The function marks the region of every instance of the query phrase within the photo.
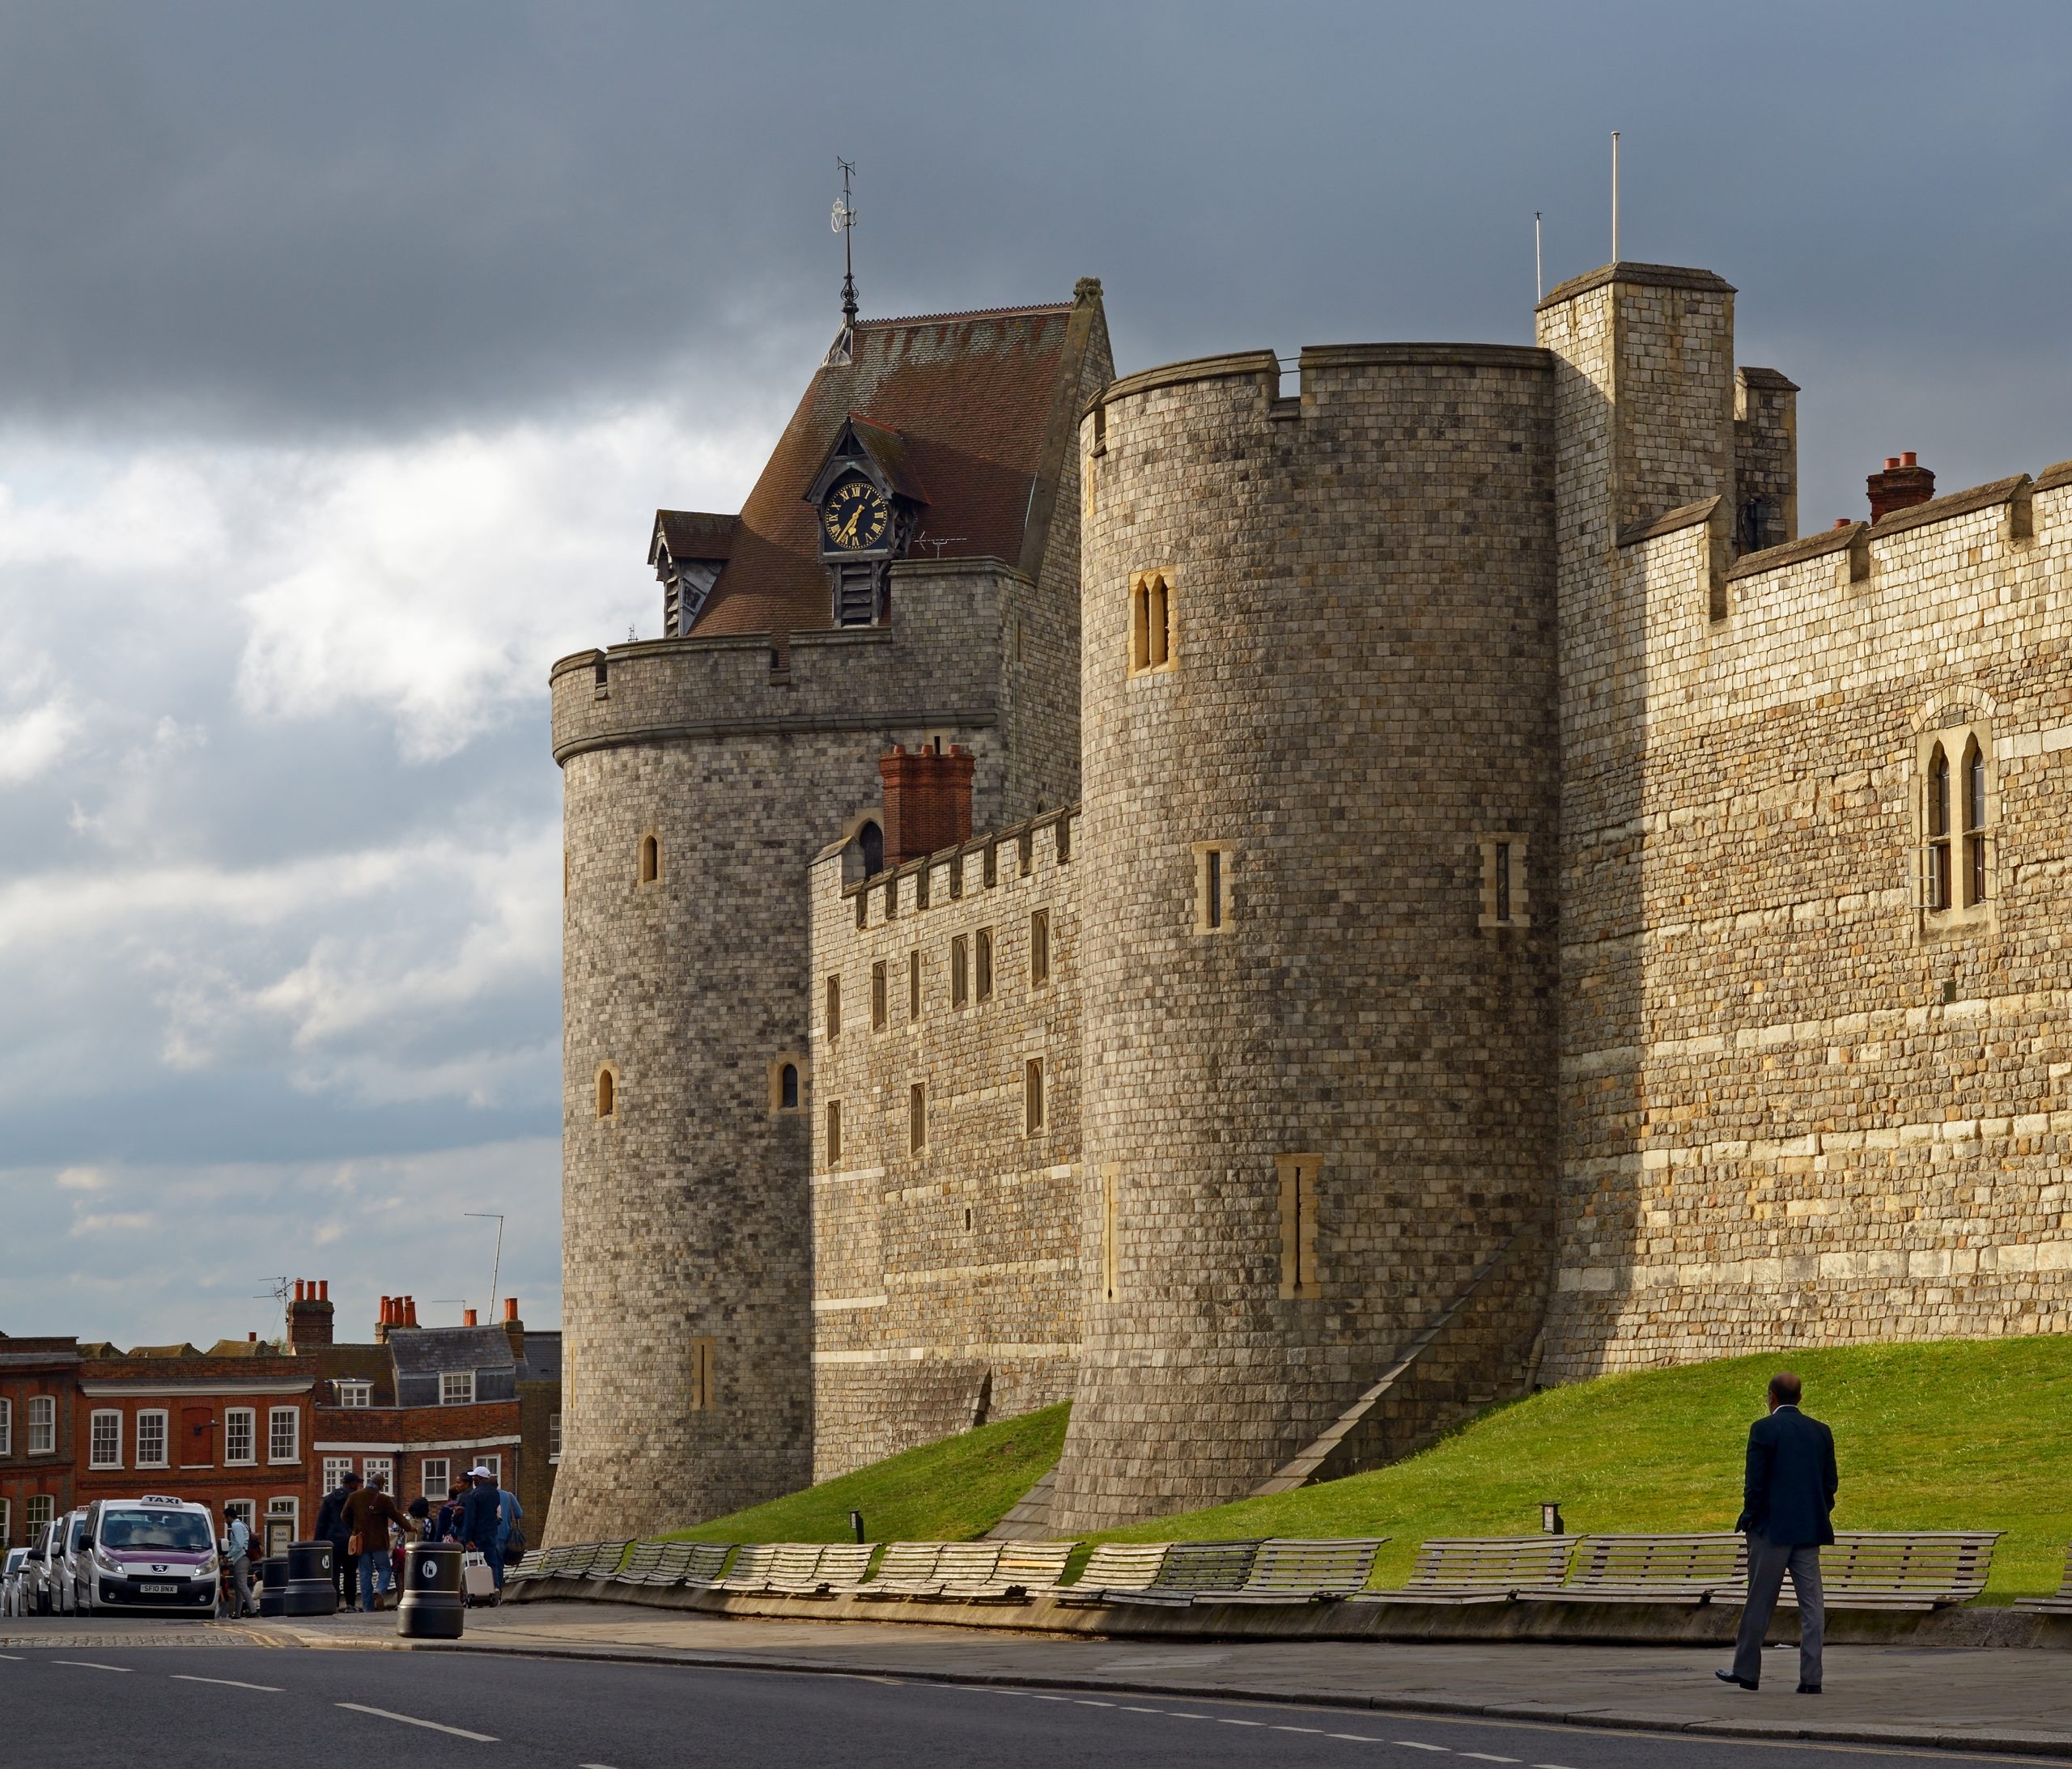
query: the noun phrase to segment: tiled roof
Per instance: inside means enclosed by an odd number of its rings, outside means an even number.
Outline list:
[[[559,1381],[563,1377],[563,1340],[561,1332],[551,1330],[536,1333],[529,1330],[524,1336],[524,1351],[517,1379],[522,1381]]]
[[[500,1326],[396,1329],[391,1331],[388,1344],[398,1378],[419,1375],[515,1367],[509,1339]]]
[[[738,515],[698,511],[657,510],[648,563],[656,565],[660,548],[665,544],[672,558],[678,562],[728,558],[741,520]]]
[[[846,421],[852,417],[896,434],[902,468],[928,491],[914,554],[921,558],[996,557],[1020,564],[1035,481],[1059,469],[1046,455],[1074,445],[1070,429],[1051,422],[1062,401],[1074,407],[1086,333],[1073,328],[1080,305],[1091,303],[1098,326],[1098,285],[1089,281],[1075,303],[861,322],[855,329],[851,361],[820,367],[745,505],[730,554],[693,629],[697,635],[826,629],[833,621],[828,576],[819,556],[816,514],[803,498]]]

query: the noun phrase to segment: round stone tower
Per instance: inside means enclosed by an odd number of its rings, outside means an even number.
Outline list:
[[[1489,346],[1363,346],[1306,351],[1298,398],[1280,397],[1277,361],[1265,352],[1183,363],[1116,381],[1084,421],[1082,882],[1090,935],[1083,954],[1089,1298],[1080,1380],[1052,1521],[1072,1533],[1246,1495],[1300,1455],[1471,1291],[1480,1338],[1392,1428],[1399,1444],[1525,1377],[1544,1292],[1544,1229],[1554,1199],[1552,870],[1556,846],[1552,372],[1543,351]]]

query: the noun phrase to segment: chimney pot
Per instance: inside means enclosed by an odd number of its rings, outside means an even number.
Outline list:
[[[1896,456],[1884,458],[1884,470],[1888,472],[1897,469],[1902,465],[1900,457]]]
[[[478,1309],[470,1308],[464,1310],[464,1326],[472,1327],[478,1325]]]
[[[516,1321],[519,1318],[518,1300],[515,1296],[503,1299],[503,1319],[507,1321]]]
[[[1911,468],[1917,466],[1917,452],[1913,451],[1905,451],[1901,456],[1900,464],[1905,467]]]
[[[1832,527],[1836,529],[1845,528],[1854,525],[1853,519],[1840,518],[1834,521]]]
[[[248,1343],[256,1343],[258,1337],[256,1330],[248,1330]]]
[[[318,1280],[318,1298],[321,1300],[328,1300],[328,1280]]]

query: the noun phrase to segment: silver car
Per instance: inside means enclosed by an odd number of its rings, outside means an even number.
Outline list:
[[[58,1535],[47,1576],[53,1593],[53,1612],[66,1615],[79,1613],[79,1592],[90,1572],[83,1538],[88,1521],[88,1510],[83,1506],[64,1515],[58,1521]]]
[[[58,1535],[60,1523],[57,1520],[37,1528],[32,1538],[20,1580],[23,1614],[46,1615],[53,1613],[51,1586],[49,1581],[52,1553]]]
[[[4,1565],[0,1565],[0,1616],[14,1616],[24,1613],[20,1607],[20,1585],[29,1551],[26,1546],[6,1550]]]

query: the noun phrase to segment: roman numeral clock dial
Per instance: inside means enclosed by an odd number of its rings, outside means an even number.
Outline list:
[[[850,480],[836,487],[826,498],[821,512],[821,520],[830,546],[846,550],[863,550],[879,545],[887,533],[890,520],[890,508],[873,486],[864,481]]]

